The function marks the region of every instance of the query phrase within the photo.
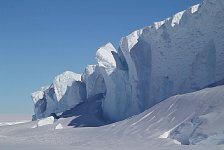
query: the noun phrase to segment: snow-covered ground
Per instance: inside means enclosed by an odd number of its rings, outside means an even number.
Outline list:
[[[12,122],[0,122],[0,126],[8,126],[20,124],[30,122],[27,120],[20,120],[22,121]]]
[[[74,128],[68,125],[75,117],[62,118],[54,121],[53,124],[42,126],[38,126],[38,121],[36,121],[10,126],[4,126],[0,127],[0,147],[4,150],[10,150],[14,149],[19,150],[34,149],[32,150],[47,149],[49,150],[54,149],[64,149],[68,150],[72,149],[81,150],[120,150],[145,150],[150,149],[165,150],[169,149],[176,150],[182,149],[191,150],[224,150],[224,128],[223,124],[224,116],[224,86],[217,86],[219,87],[208,88],[197,92],[181,95],[174,96],[158,104],[146,111],[140,114],[119,122],[99,127]]]
[[[0,114],[0,126],[7,126],[19,124],[24,123],[30,122],[31,120],[31,115],[25,114]]]

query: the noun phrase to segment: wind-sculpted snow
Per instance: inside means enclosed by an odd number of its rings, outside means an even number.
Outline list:
[[[59,113],[67,110],[82,102],[86,99],[86,89],[85,85],[81,80],[81,75],[73,73],[73,72],[68,71],[56,77],[51,86],[47,87],[41,88],[41,90],[33,93],[32,98],[35,104],[35,114],[33,120],[38,119],[50,116],[53,113]]]
[[[223,145],[224,143],[223,123],[224,115],[223,106],[224,108],[224,95],[223,91],[224,86],[220,86],[218,87],[210,88],[195,92],[183,95],[177,96],[172,97],[168,99],[161,105],[165,106],[167,103],[171,102],[170,109],[163,109],[168,111],[168,116],[164,114],[164,118],[171,119],[170,125],[176,123],[175,127],[170,126],[169,133],[166,138],[174,139],[178,141],[184,145],[200,145],[204,144],[219,145]],[[182,117],[182,122],[181,120]]]
[[[75,150],[106,150],[146,150],[150,149],[161,150],[223,150],[224,142],[223,124],[224,114],[224,86],[220,86],[218,87],[208,88],[196,92],[180,95],[173,96],[154,106],[140,114],[118,122],[104,126],[87,128],[74,128],[72,127],[78,125],[78,127],[90,125],[98,125],[103,123],[94,115],[95,111],[95,107],[99,107],[100,101],[91,100],[78,105],[73,109],[63,114],[62,117],[57,120],[51,117],[41,121],[35,121],[17,125],[0,127],[0,147],[5,150],[19,149],[23,150],[38,149],[55,149],[54,146],[58,149]],[[45,126],[37,126],[38,123]],[[72,124],[72,126],[67,125]]]
[[[139,113],[170,97],[178,94],[182,94],[199,90],[224,80],[224,4],[223,0],[205,0],[202,4],[194,6],[171,17],[147,27],[140,29],[121,39],[120,45],[117,49],[110,43],[98,49],[96,55],[97,64],[88,66],[82,76],[82,81],[76,78],[74,79],[76,84],[68,87],[70,80],[51,86],[33,94],[33,99],[36,104],[35,112],[37,118],[46,117],[51,113],[66,110],[69,106],[73,106],[85,99],[84,97],[90,98],[99,94],[103,94],[102,103],[103,117],[112,121],[118,121],[129,117]],[[70,92],[65,93],[68,88]],[[87,94],[85,95],[85,89]]]

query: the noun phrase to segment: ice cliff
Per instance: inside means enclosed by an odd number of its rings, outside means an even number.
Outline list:
[[[34,102],[35,106],[35,114],[33,120],[38,119],[50,116],[50,115],[62,112],[72,108],[81,102],[83,102],[86,98],[86,92],[85,85],[81,80],[81,75],[77,74],[74,73],[70,71],[67,71],[62,74],[56,77],[51,85],[46,87],[42,87],[39,91],[32,93],[32,98]]]
[[[60,75],[56,78],[52,85],[32,94],[35,105],[35,114],[36,118],[41,118],[46,117],[53,113],[61,112],[71,108],[89,98],[99,94],[103,94],[102,106],[103,116],[112,121],[118,121],[139,113],[171,96],[196,91],[224,79],[224,0],[205,0],[202,4],[194,6],[163,21],[154,23],[153,25],[140,29],[121,39],[120,46],[116,49],[110,42],[97,50],[96,57],[97,64],[88,66],[82,76],[71,72]]]

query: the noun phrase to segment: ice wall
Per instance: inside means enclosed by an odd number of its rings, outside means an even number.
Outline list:
[[[98,94],[103,95],[102,105],[103,115],[106,119],[113,121],[118,121],[139,113],[171,96],[196,91],[224,79],[224,0],[204,0],[202,4],[193,6],[190,8],[162,21],[154,23],[153,25],[140,29],[121,39],[120,46],[116,49],[110,42],[97,50],[96,57],[97,64],[88,66],[82,76],[63,79],[55,80],[54,84],[33,94],[33,99],[35,103],[35,113],[37,118],[45,117],[51,113],[65,110],[83,101],[83,99],[93,97]]]
[[[117,121],[139,113],[161,101],[173,95],[186,93],[198,90],[224,78],[224,8],[223,1],[219,0],[206,0],[200,5],[196,5],[165,20],[136,31],[126,37],[122,38],[120,46],[117,51],[110,43],[104,46],[97,51],[97,61],[106,84],[106,97],[102,104],[105,117],[109,118],[114,121]]]
[[[86,88],[85,83],[81,82],[81,75],[77,74],[74,73],[70,71],[67,71],[62,74],[57,76],[51,85],[51,86],[44,87],[39,90],[39,91],[32,93],[32,98],[34,102],[35,106],[35,111],[34,109],[35,114],[33,120],[48,117],[52,114],[55,113],[59,113],[72,108],[78,104],[86,100]]]

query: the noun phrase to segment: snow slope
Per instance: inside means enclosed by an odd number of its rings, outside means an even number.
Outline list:
[[[165,150],[177,150],[181,149],[186,150],[224,150],[224,132],[223,121],[224,113],[223,109],[224,105],[224,86],[217,87],[209,88],[200,91],[171,97],[140,114],[119,122],[108,125],[95,128],[96,127],[82,128],[74,128],[68,125],[73,118],[61,118],[55,121],[53,124],[35,128],[31,128],[39,122],[35,121],[24,124],[0,127],[0,147],[5,150],[20,149],[24,150],[29,149],[64,149],[68,150],[72,149],[83,150],[106,150],[104,149],[111,150],[146,150],[150,149]],[[59,124],[60,126],[60,130],[56,129]]]

